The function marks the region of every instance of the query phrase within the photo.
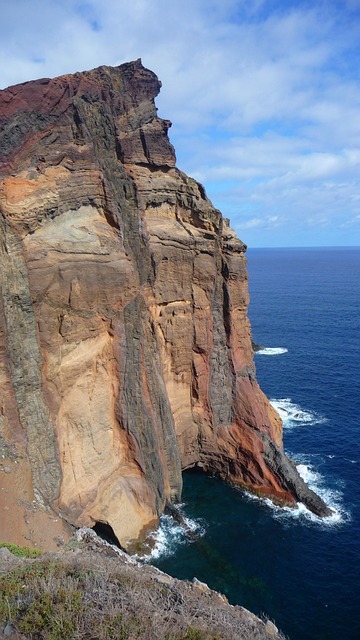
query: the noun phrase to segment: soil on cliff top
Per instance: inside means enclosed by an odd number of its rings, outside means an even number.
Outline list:
[[[74,530],[60,517],[49,508],[45,509],[41,508],[35,498],[32,486],[32,479],[28,459],[18,455],[0,459],[0,541],[4,541],[49,551],[53,551],[64,545],[71,537]]]

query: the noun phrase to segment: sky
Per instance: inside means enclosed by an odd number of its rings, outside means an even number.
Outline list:
[[[360,246],[360,0],[84,0],[0,0],[0,88],[40,77],[51,77],[104,65],[118,65],[138,58],[158,75],[163,85],[156,102],[161,117],[171,120],[170,138],[175,147],[178,167],[202,183],[214,204],[231,222],[238,235],[249,247]]]

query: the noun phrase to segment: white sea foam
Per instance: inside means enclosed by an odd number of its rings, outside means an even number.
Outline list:
[[[251,494],[247,494],[248,499],[253,500],[257,500],[265,504],[272,511],[275,518],[284,522],[289,522],[299,520],[309,524],[311,523],[321,527],[325,527],[337,525],[347,522],[351,519],[350,513],[346,511],[343,505],[343,495],[340,489],[340,482],[337,483],[337,489],[328,488],[325,484],[325,478],[309,464],[305,462],[305,457],[300,455],[296,458],[301,461],[296,465],[299,473],[309,487],[322,498],[327,505],[333,512],[331,516],[324,518],[319,517],[313,513],[302,503],[298,503],[293,507],[279,506],[273,503],[270,499],[258,497]]]
[[[285,428],[291,428],[298,425],[305,424],[307,425],[326,422],[326,419],[315,412],[303,409],[289,398],[283,398],[281,399],[271,399],[270,402],[277,411],[282,419]]]
[[[309,487],[311,489],[319,495],[329,507],[333,510],[333,514],[327,518],[320,518],[309,512],[308,511],[307,517],[325,526],[342,523],[350,519],[350,514],[345,509],[342,503],[343,495],[341,489],[340,491],[341,482],[337,482],[337,488],[330,488],[325,485],[325,478],[317,471],[313,468],[311,464],[306,463],[306,459],[302,462],[301,460],[297,467],[299,473]]]
[[[297,455],[298,462],[297,469],[300,475],[309,487],[311,489],[321,497],[324,501],[333,511],[332,515],[326,518],[321,518],[312,513],[302,504],[298,504],[295,509],[286,509],[286,511],[294,517],[299,517],[323,527],[337,525],[345,522],[349,520],[351,516],[345,509],[342,502],[343,496],[339,481],[336,488],[331,488],[326,485],[326,480],[308,461],[307,456]]]
[[[269,356],[276,355],[280,355],[288,352],[288,348],[278,347],[266,347],[255,352],[256,354],[261,355],[271,355]]]
[[[313,469],[311,465],[303,464],[305,463],[297,464],[297,469],[299,474],[310,488],[317,487],[321,481],[321,475]]]
[[[198,537],[202,537],[205,533],[205,527],[203,523],[200,519],[192,519],[183,515],[181,508],[183,505],[177,507],[181,515],[181,524],[170,515],[165,515],[161,516],[159,525],[157,529],[149,535],[148,544],[148,550],[141,556],[137,556],[139,560],[150,562],[161,557],[172,555],[176,552],[178,545],[183,544],[187,544]]]

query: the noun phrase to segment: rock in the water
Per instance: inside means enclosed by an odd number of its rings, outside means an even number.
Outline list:
[[[289,490],[296,499],[307,507],[313,513],[321,517],[328,517],[334,513],[317,494],[309,488],[299,473],[295,464],[291,459],[284,455],[282,451],[267,437],[263,436],[265,444],[265,457],[270,467],[279,479]]]
[[[154,100],[161,86],[155,74],[143,67],[140,60],[114,68],[100,67],[92,71],[29,82],[0,91],[0,338],[1,426],[6,440],[25,444],[37,500],[52,507],[75,526],[108,525],[124,548],[156,522],[166,506],[181,497],[181,470],[197,465],[253,490],[292,503],[299,495],[270,461],[262,435],[278,445],[278,458],[285,459],[281,450],[282,435],[281,420],[259,388],[255,378],[250,328],[247,316],[248,294],[245,247],[208,199],[202,186],[176,168],[174,150],[168,139],[169,122],[158,118]]]
[[[255,352],[260,351],[264,349],[264,347],[253,341],[252,342],[252,347],[254,351]]]

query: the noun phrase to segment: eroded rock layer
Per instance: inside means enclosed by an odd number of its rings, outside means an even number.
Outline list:
[[[181,469],[198,465],[227,479],[289,503],[297,499],[297,475],[282,452],[281,421],[256,383],[247,310],[248,300],[245,247],[207,198],[202,186],[176,168],[174,151],[167,134],[170,123],[157,117],[154,99],[162,86],[154,74],[137,61],[114,68],[104,67],[88,72],[25,83],[0,92],[0,261],[1,277],[0,320],[0,422],[4,438],[23,448],[30,462],[35,495],[76,526],[109,523],[123,547],[157,521],[165,506],[181,498]],[[326,508],[319,501],[314,511]]]

